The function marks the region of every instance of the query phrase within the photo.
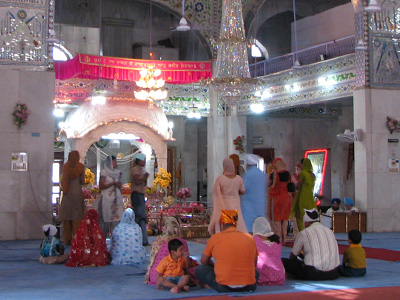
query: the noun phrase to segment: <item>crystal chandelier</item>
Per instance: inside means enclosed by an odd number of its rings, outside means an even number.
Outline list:
[[[206,82],[212,85],[214,89],[218,91],[227,104],[235,104],[242,101],[243,96],[247,95],[256,89],[258,83],[258,79],[253,79],[250,75],[247,51],[248,43],[245,37],[245,33],[242,10],[242,0],[223,0],[222,15],[220,34],[217,44],[216,76]]]
[[[161,78],[156,79],[161,75],[161,71],[158,69],[154,69],[154,66],[149,66],[148,69],[142,69],[140,72],[141,77],[137,82],[136,80],[136,85],[141,89],[138,91],[134,91],[135,97],[140,100],[148,100],[152,105],[153,101],[162,100],[166,99],[168,96],[168,91],[162,88],[166,82]]]

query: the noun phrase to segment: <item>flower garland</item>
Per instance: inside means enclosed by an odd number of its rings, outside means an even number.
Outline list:
[[[400,132],[400,122],[394,118],[387,116],[387,118],[386,125],[391,135],[394,132]]]
[[[160,168],[158,172],[155,174],[155,178],[153,182],[153,186],[157,186],[158,185],[162,188],[167,188],[169,185],[171,181],[171,174],[164,169],[162,168]]]
[[[26,104],[22,103],[17,103],[16,106],[15,110],[12,114],[14,117],[14,122],[18,128],[19,129],[27,123],[28,117],[30,113],[30,112],[28,109]]]
[[[235,144],[235,150],[237,150],[241,153],[244,153],[244,148],[243,143],[244,137],[243,135],[241,136],[237,136],[233,141],[234,146]]]
[[[87,168],[86,170],[85,168],[85,185],[93,185],[95,181],[95,176],[93,172],[91,172],[91,170]]]

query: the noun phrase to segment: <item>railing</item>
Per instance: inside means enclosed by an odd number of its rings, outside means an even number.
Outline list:
[[[355,35],[343,38],[301,50],[297,52],[297,58],[301,65],[307,65],[328,59],[341,56],[355,52]],[[258,77],[290,69],[292,68],[296,57],[296,53],[290,53],[285,55],[273,58],[253,64],[249,65],[250,72],[252,77]]]

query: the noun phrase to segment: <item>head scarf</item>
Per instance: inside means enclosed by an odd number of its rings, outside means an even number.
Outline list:
[[[179,224],[176,218],[174,217],[166,217],[164,220],[164,227],[163,234],[161,235],[168,236],[178,236]]]
[[[252,154],[246,154],[246,157],[247,165],[257,165],[259,161],[259,156]]]
[[[84,170],[84,168],[85,168],[83,164],[79,162],[80,156],[78,151],[74,150],[69,153],[67,163],[64,165],[62,179],[62,189],[64,193],[67,193],[69,188],[69,182],[74,179],[78,177]]]
[[[140,227],[135,221],[135,215],[132,209],[128,208],[124,211],[122,219],[118,225],[112,232],[110,248],[109,249],[112,260],[112,265],[129,265],[142,266],[146,260],[146,256],[145,249],[142,244],[143,243],[142,236],[142,232]]]
[[[94,266],[103,266],[109,264],[109,253],[107,250],[104,234],[98,223],[98,212],[94,209],[89,209],[86,213],[72,241],[69,261],[64,265],[73,267]]]
[[[253,235],[258,235],[266,237],[269,237],[273,235],[274,233],[271,229],[271,227],[269,221],[264,217],[257,217],[254,222],[253,225]]]
[[[137,159],[142,161],[146,160],[146,155],[142,153],[137,153],[132,157],[136,160]]]
[[[48,231],[49,229],[49,236],[51,237],[56,235],[57,233],[57,229],[54,225],[50,224],[47,224],[42,226],[42,229],[44,233]]]
[[[319,215],[318,211],[314,208],[311,210],[304,209],[304,216],[303,221],[306,222],[312,222],[319,221]]]
[[[221,210],[221,212],[220,223],[225,224],[232,224],[236,226],[237,225],[238,215],[238,210]]]
[[[350,206],[354,206],[354,202],[351,198],[347,197],[345,198],[344,199],[344,204]]]
[[[331,200],[331,204],[337,203],[339,206],[341,202],[342,201],[338,198],[334,198]]]
[[[128,208],[124,211],[123,215],[122,220],[121,218],[120,224],[127,224],[132,225],[136,224],[135,219],[135,215],[134,211],[130,208]]]
[[[106,159],[104,163],[104,169],[110,177],[112,177],[116,182],[120,182],[121,180],[122,173],[116,168],[113,167],[113,158],[110,154]]]
[[[274,161],[274,167],[277,172],[286,171],[286,169],[287,167],[285,162],[280,158],[276,158]]]
[[[302,171],[312,172],[313,170],[312,164],[310,160],[311,159],[305,158],[303,161],[302,167]]]
[[[228,157],[233,160],[234,164],[234,165],[236,168],[240,166],[240,162],[239,157],[237,154],[232,154]]]
[[[236,175],[235,168],[233,160],[229,158],[225,158],[223,161],[223,174],[227,176],[234,176]]]

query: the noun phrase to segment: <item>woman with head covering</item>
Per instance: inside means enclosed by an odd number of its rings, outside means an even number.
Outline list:
[[[299,176],[299,182],[296,188],[298,189],[292,205],[292,213],[296,218],[297,224],[300,231],[304,229],[303,217],[304,215],[304,209],[311,210],[317,207],[314,198],[313,191],[316,177],[312,171],[313,169],[311,162],[308,158],[304,158],[302,166],[302,171]]]
[[[78,151],[74,150],[69,153],[67,162],[64,166],[61,182],[61,186],[63,193],[63,195],[60,207],[59,219],[62,223],[64,232],[64,241],[65,245],[71,245],[71,242],[77,230],[84,215],[84,200],[82,190],[82,186],[84,183],[84,178],[85,168],[83,164],[79,162],[80,156]]]
[[[179,224],[176,218],[172,217],[166,217],[164,220],[164,227],[162,235],[158,236],[153,242],[151,247],[149,263],[145,277],[145,283],[155,285],[157,284],[157,274],[156,268],[161,260],[165,257],[169,255],[168,246],[168,242],[172,239],[179,239],[183,243],[184,247],[185,257],[189,258],[189,251],[188,246],[186,241],[178,237]]]
[[[69,261],[64,265],[74,267],[94,267],[109,265],[109,253],[106,244],[104,235],[98,224],[98,212],[94,209],[89,209],[87,212],[78,229],[75,237],[72,242]]]
[[[290,173],[286,169],[286,163],[280,158],[274,159],[274,172],[273,181],[271,186],[269,190],[270,200],[272,204],[273,208],[273,218],[272,216],[274,231],[279,237],[283,244],[285,243],[287,234],[288,221],[290,216],[291,208],[291,201],[287,186],[290,181]]]
[[[216,180],[213,191],[213,212],[208,229],[208,230],[211,235],[220,231],[219,222],[220,215],[221,210],[238,210],[238,222],[237,229],[243,232],[247,233],[247,231],[241,209],[240,199],[240,195],[244,195],[245,189],[242,178],[236,174],[233,159],[227,158],[223,162],[223,175],[220,175]]]
[[[256,268],[260,275],[258,282],[259,285],[283,285],[285,281],[285,270],[281,258],[282,245],[280,244],[280,240],[278,236],[272,232],[269,222],[265,217],[259,217],[255,219],[253,226],[253,237],[256,243],[258,253],[257,266]]]
[[[107,156],[106,160],[104,163],[104,169],[100,173],[100,178],[99,187],[101,191],[101,196],[98,202],[99,220],[99,224],[106,238],[111,233],[122,217],[123,211],[123,198],[121,192],[122,183],[121,182],[122,172],[117,169],[117,162],[115,156]]]
[[[146,256],[145,249],[142,244],[142,232],[140,227],[135,221],[135,215],[132,209],[128,208],[124,213],[122,219],[112,233],[111,239],[110,254],[112,259],[111,264],[116,265],[129,265],[142,266],[146,260]]]

